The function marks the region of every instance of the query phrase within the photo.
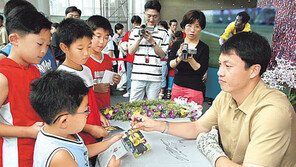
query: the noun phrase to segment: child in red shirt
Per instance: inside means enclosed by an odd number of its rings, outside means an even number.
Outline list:
[[[101,16],[97,15],[93,15],[95,16],[92,16],[86,21],[93,31],[93,36],[91,42],[91,51],[90,57],[87,61],[85,65],[90,68],[93,78],[94,82],[95,94],[97,102],[99,109],[106,107],[111,105],[110,98],[110,83],[101,83],[101,80],[104,74],[105,70],[107,70],[111,71],[112,66],[112,62],[111,58],[107,55],[100,52],[104,49],[107,44],[109,40],[109,36],[112,29],[110,22],[105,18]],[[121,78],[119,74],[115,73],[113,76],[113,80],[114,84],[118,84],[119,83]]]

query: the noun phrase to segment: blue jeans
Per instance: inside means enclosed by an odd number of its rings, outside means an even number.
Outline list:
[[[165,88],[166,87],[167,81],[166,76],[167,78],[168,72],[167,61],[161,61],[162,65],[162,81],[161,88]]]
[[[130,93],[131,87],[131,76],[133,67],[133,63],[127,62],[127,88],[126,88],[128,93]]]

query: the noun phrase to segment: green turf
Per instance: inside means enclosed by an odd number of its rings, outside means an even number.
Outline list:
[[[218,60],[220,54],[220,50],[219,41],[218,43],[219,38],[214,36],[202,33],[201,33],[199,37],[199,38],[209,46],[210,50],[210,55],[209,66],[212,67],[219,67]],[[260,25],[251,25],[252,32],[253,31],[254,31],[266,37],[270,44],[272,43],[273,27],[274,26]],[[206,25],[205,31],[210,32],[216,34],[220,36],[224,31],[228,24],[222,24],[210,23]]]

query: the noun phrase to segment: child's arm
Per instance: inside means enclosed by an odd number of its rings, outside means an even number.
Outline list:
[[[53,155],[53,156],[50,162],[49,167],[63,167],[67,166],[74,167],[78,167],[78,165],[74,159],[72,157],[69,152],[63,149],[62,149],[58,151]]]
[[[99,111],[100,116],[100,120],[103,127],[111,126],[111,125],[108,119],[100,112]]]
[[[96,156],[97,155],[102,152],[106,150],[114,143],[122,138],[123,134],[119,134],[115,135],[111,138],[107,140],[95,143],[94,144],[90,144],[86,146],[88,150],[89,156],[90,157]]]
[[[108,132],[105,128],[104,128],[101,126],[86,124],[83,129],[83,131],[88,133],[92,135],[93,137],[98,138],[105,137],[110,134]]]
[[[102,83],[98,84],[95,84],[94,87],[94,92],[99,93],[107,93],[108,92],[110,88],[110,84],[108,83]]]
[[[116,85],[120,82],[121,78],[122,77],[118,74],[116,72],[113,76],[113,81],[115,85],[116,83]]]
[[[3,137],[23,137],[36,138],[38,133],[43,125],[43,123],[41,122],[37,122],[31,126],[27,127],[25,126],[14,126],[1,123],[0,124],[0,136]],[[0,72],[0,91],[1,89],[0,98],[0,107],[4,103],[8,96],[9,87],[7,78],[2,74]]]

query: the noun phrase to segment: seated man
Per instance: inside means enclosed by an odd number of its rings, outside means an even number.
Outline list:
[[[245,12],[241,12],[239,13],[238,13],[236,18],[235,21],[231,22],[227,27],[221,36],[220,35],[219,42],[220,46],[229,38],[230,32],[233,35],[238,33],[241,32],[247,32],[251,31],[251,27],[249,23],[247,22],[250,20],[250,16]]]
[[[210,109],[198,120],[194,122],[167,122],[154,120],[141,115],[132,115],[132,126],[141,130],[152,131],[158,131],[185,138],[192,139],[197,138],[196,143],[198,149],[209,159],[213,166],[220,167],[242,166],[247,167],[296,167],[296,115],[294,110],[286,95],[278,90],[270,88],[263,82],[260,76],[266,69],[271,57],[271,50],[267,40],[256,33],[252,32],[241,32],[231,37],[222,45],[219,60],[220,67],[218,73],[220,86],[222,90],[213,103]],[[218,137],[216,128],[211,131],[213,125],[219,129],[223,151],[218,142]],[[138,118],[142,118],[143,122],[136,122]]]

